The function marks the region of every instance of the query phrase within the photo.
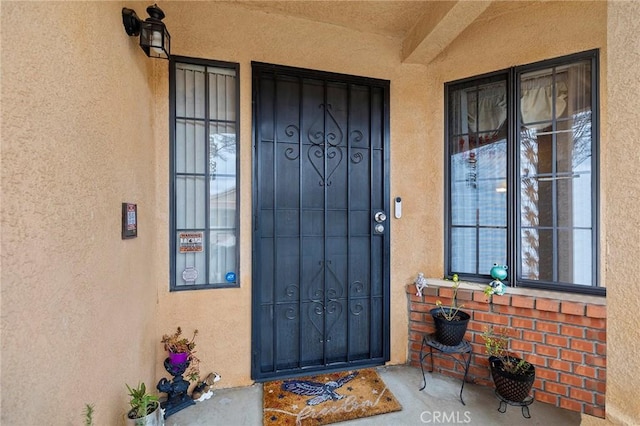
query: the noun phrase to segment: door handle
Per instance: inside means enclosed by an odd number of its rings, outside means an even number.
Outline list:
[[[374,221],[376,222],[374,227],[374,231],[376,234],[380,234],[384,233],[385,228],[383,224],[382,223],[386,221],[387,217],[384,211],[377,211],[374,215]]]

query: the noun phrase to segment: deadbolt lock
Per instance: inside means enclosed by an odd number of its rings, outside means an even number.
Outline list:
[[[387,218],[386,214],[382,211],[377,211],[374,216],[374,220],[379,223],[380,223],[384,222]]]

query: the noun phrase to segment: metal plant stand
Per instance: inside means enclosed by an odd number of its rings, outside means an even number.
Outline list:
[[[467,340],[464,340],[459,344],[455,346],[451,346],[443,345],[435,339],[435,334],[430,334],[423,336],[420,354],[420,364],[423,377],[423,385],[420,389],[420,391],[426,388],[426,380],[423,362],[428,353],[424,353],[425,346],[429,346],[429,353],[431,364],[431,370],[428,371],[433,373],[433,351],[434,349],[440,353],[449,356],[464,369],[464,375],[462,380],[462,384],[460,392],[460,399],[463,405],[466,405],[462,397],[462,395],[471,359],[472,352],[472,348],[470,344]],[[455,356],[456,355],[460,355],[462,360]]]
[[[521,406],[523,418],[524,417],[528,419],[531,417],[528,406],[532,404],[534,400],[532,396],[529,396],[520,402],[515,401],[511,401],[504,398],[495,390],[495,394],[500,401],[500,405],[498,411],[502,413],[506,413],[507,405],[517,406]]]
[[[189,382],[183,378],[183,374],[190,364],[189,360],[180,364],[171,364],[169,357],[164,360],[164,367],[174,378],[170,382],[167,378],[162,378],[157,385],[157,390],[168,394],[167,400],[161,402],[161,406],[165,411],[165,418],[187,407],[195,404],[195,402],[187,393],[189,386]]]

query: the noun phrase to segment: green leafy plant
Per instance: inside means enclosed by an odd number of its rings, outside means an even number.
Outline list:
[[[155,410],[158,405],[158,396],[147,393],[145,383],[141,382],[137,388],[131,388],[127,383],[126,386],[129,392],[131,409],[128,413],[128,417],[131,419],[143,418]]]
[[[92,404],[85,404],[84,416],[85,418],[85,426],[92,426],[93,424],[94,405]]]
[[[464,305],[457,306],[457,294],[459,286],[459,279],[457,274],[453,274],[452,279],[454,283],[452,287],[453,291],[453,295],[451,304],[449,307],[445,307],[441,301],[439,300],[436,301],[436,306],[440,307],[440,313],[442,317],[448,321],[452,321],[456,319],[460,310]]]
[[[488,355],[498,358],[501,361],[503,370],[512,374],[517,375],[525,374],[530,370],[531,364],[525,360],[509,352],[509,342],[511,337],[506,328],[500,328],[496,330],[492,327],[485,330],[482,336],[484,337],[486,351]]]
[[[195,338],[198,333],[198,329],[194,329],[193,336],[189,339],[183,336],[182,333],[181,327],[177,327],[176,332],[172,334],[164,334],[161,341],[164,345],[165,350],[176,353],[186,352],[187,353],[192,353],[194,350],[196,345],[195,342]]]
[[[494,288],[490,285],[486,285],[483,290],[484,295],[488,297],[491,297],[494,293]]]
[[[195,354],[195,349],[196,345],[195,340],[199,330],[195,329],[191,338],[190,339],[183,336],[181,327],[177,327],[176,332],[172,334],[164,334],[161,341],[164,345],[165,350],[175,353],[188,353],[188,359],[190,363],[185,375],[190,381],[197,381],[199,378],[199,366],[200,360]]]

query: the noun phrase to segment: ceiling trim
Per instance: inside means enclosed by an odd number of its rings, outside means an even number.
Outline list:
[[[436,3],[437,9],[424,14],[411,30],[402,42],[402,62],[411,63],[429,64],[435,58],[491,5],[492,1],[457,1]]]

